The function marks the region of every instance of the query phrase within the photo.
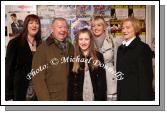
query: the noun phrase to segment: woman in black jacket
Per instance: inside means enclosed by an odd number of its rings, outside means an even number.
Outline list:
[[[74,60],[73,64],[71,61],[70,69],[71,71],[68,77],[69,82],[68,87],[69,85],[68,92],[68,98],[69,100],[78,101],[105,101],[106,99],[106,87],[107,89],[106,82],[106,74],[105,70],[103,66],[104,62],[103,55],[100,53],[94,50],[94,46],[93,39],[91,32],[87,29],[85,28],[81,30],[80,30],[77,35],[75,41],[75,45]]]
[[[26,97],[27,89],[30,83],[29,78],[27,78],[27,74],[31,71],[32,59],[34,52],[35,54],[36,49],[39,44],[41,40],[41,27],[40,20],[38,16],[33,14],[29,14],[26,18],[25,17],[23,29],[21,33],[15,38],[10,41],[7,47],[7,49],[5,61],[5,99],[8,100],[22,101],[27,100]]]
[[[117,96],[118,100],[123,101],[148,101],[153,100],[153,91],[152,84],[153,78],[152,59],[152,52],[149,46],[140,40],[139,34],[141,30],[141,26],[139,20],[138,20],[134,18],[129,18],[122,21],[122,32],[124,40],[121,45],[118,49],[117,54],[117,72],[121,72],[122,74],[123,79],[122,80],[118,80],[117,87]]]

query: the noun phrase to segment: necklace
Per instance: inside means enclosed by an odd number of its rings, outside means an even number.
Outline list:
[[[27,37],[28,42],[32,45],[30,46],[35,46],[35,40],[34,40],[31,42]]]

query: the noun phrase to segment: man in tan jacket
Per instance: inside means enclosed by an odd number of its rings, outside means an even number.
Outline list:
[[[38,47],[33,59],[31,75],[32,75],[32,80],[37,97],[39,101],[51,101],[49,100],[56,101],[66,101],[67,99],[67,84],[68,66],[68,62],[62,62],[62,58],[70,56],[73,56],[73,49],[74,49],[72,45],[68,40],[68,26],[67,21],[63,18],[55,18],[52,23],[51,28],[52,33],[50,35],[46,40],[46,41],[41,42],[43,43]]]

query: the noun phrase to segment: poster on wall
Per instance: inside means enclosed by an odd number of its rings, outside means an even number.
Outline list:
[[[128,5],[114,5],[110,7],[115,8],[115,11],[117,20],[121,20],[127,18],[128,18]]]
[[[5,8],[6,9],[5,12],[6,17],[5,15],[6,22],[5,20],[6,30],[6,37],[5,42],[6,40],[6,47],[8,43],[11,39],[15,38],[22,30],[23,26],[23,24],[24,20],[27,15],[32,14],[36,14],[36,6],[32,5],[6,5]]]
[[[110,12],[111,7],[107,5],[93,5],[93,16],[100,16],[104,17],[105,20],[109,20],[111,16],[110,14],[111,10]]]
[[[71,19],[76,17],[76,6],[74,5],[38,5],[37,8],[37,13],[39,17],[44,18],[49,18],[62,17],[67,19]]]
[[[90,5],[77,5],[76,8],[76,15],[77,19],[84,20],[90,20],[92,16],[93,12],[92,6]]]
[[[131,5],[129,7],[130,10],[131,10],[131,13],[128,14],[131,14],[131,16],[134,16],[136,18],[140,19],[140,20],[144,20],[145,19],[145,6],[144,5]],[[129,16],[130,16],[130,15]]]

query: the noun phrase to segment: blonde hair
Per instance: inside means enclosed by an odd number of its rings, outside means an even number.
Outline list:
[[[79,46],[79,42],[78,44],[80,34],[84,33],[88,33],[88,34],[90,38],[90,45],[89,50],[90,48],[89,53],[89,54],[93,61],[97,61],[96,50],[95,52],[94,46],[94,42],[93,37],[91,31],[86,28],[79,30],[76,36],[74,43],[75,48],[74,51],[75,49],[74,54],[74,58],[76,58],[81,55],[82,51],[81,53],[81,50]],[[75,61],[74,62],[74,63],[72,71],[78,73],[78,68],[79,70],[80,66],[79,62]],[[98,66],[95,64],[93,64],[92,60],[91,63],[92,69],[96,68]]]
[[[99,21],[102,25],[103,23],[104,28],[104,32],[107,36],[107,41],[111,42],[112,44],[113,49],[114,48],[114,44],[113,40],[111,36],[111,33],[110,35],[107,29],[106,30],[107,24],[103,17],[101,16],[96,16],[91,20],[91,24],[93,24],[94,21]],[[91,28],[92,30],[92,27]]]
[[[130,17],[121,21],[121,28],[125,22],[131,22],[132,25],[134,29],[136,37],[137,36],[141,33],[142,25],[141,27],[141,22],[137,19],[133,17]]]
[[[94,21],[99,21],[102,25],[103,23],[103,25],[106,30],[106,26],[107,26],[105,21],[103,17],[99,16],[94,16],[96,17],[92,18],[91,23],[92,25]]]

